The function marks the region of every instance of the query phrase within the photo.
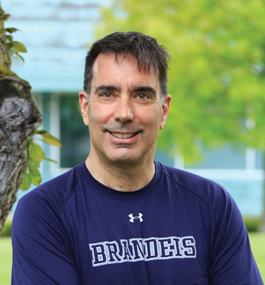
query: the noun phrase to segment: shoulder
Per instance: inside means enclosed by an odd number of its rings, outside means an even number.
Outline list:
[[[214,194],[228,194],[228,193],[222,186],[215,182],[211,180],[189,172],[187,171],[178,169],[164,165],[161,165],[162,173],[165,176],[174,183],[190,192],[194,193],[194,195],[198,195],[206,199],[209,194],[213,195]]]
[[[75,192],[77,187],[80,174],[79,169],[80,165],[77,166],[61,175],[58,176],[42,184],[26,194],[19,200],[16,211],[22,208],[29,208],[33,210],[36,208],[50,208],[54,211],[59,213],[60,210],[71,196]]]
[[[235,202],[227,190],[217,183],[211,180],[186,171],[174,168],[162,164],[162,174],[167,180],[171,191],[178,191],[181,196],[185,201],[189,201],[191,204],[200,203],[204,204],[213,215],[216,222],[226,210],[229,213],[234,210],[240,215],[241,215],[239,211]]]

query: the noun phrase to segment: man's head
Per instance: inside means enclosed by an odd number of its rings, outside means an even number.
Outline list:
[[[91,146],[89,156],[89,161],[94,164],[98,162],[101,165],[129,167],[143,165],[153,165],[156,141],[159,130],[163,128],[168,114],[171,96],[166,94],[167,70],[167,54],[164,49],[159,46],[155,39],[132,31],[131,33],[115,33],[94,44],[87,57],[86,68],[85,91],[79,92],[79,98],[84,124],[89,126]]]
[[[115,32],[94,43],[87,55],[86,59],[84,83],[84,90],[89,96],[91,88],[91,82],[93,75],[93,66],[95,61],[99,54],[115,54],[116,60],[119,56],[123,56],[124,58],[131,57],[136,59],[139,72],[140,71],[149,72],[153,66],[154,71],[158,76],[160,84],[161,96],[164,97],[167,93],[167,73],[169,56],[166,50],[161,46],[158,43],[154,38],[137,32]]]

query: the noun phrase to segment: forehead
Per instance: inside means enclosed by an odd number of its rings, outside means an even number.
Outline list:
[[[94,85],[98,85],[103,83],[110,84],[114,81],[117,83],[123,84],[127,83],[128,84],[153,85],[152,88],[159,88],[159,80],[158,75],[154,69],[152,65],[149,71],[145,71],[142,67],[140,70],[137,63],[137,59],[131,56],[127,56],[121,55],[116,56],[116,55],[111,53],[109,54],[99,54],[93,65],[92,82],[92,89]],[[101,82],[105,80],[107,82]]]

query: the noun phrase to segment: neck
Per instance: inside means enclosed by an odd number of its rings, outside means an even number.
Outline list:
[[[153,159],[140,164],[124,163],[113,163],[109,164],[96,158],[89,154],[88,158],[86,160],[86,165],[92,176],[101,183],[106,186],[113,189],[120,191],[126,192],[139,190],[145,186],[151,181],[154,176],[155,172],[155,165]]]

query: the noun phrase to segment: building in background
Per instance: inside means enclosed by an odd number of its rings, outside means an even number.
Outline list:
[[[83,125],[78,102],[78,93],[82,90],[83,84],[84,63],[89,44],[93,39],[93,27],[100,21],[99,10],[102,5],[109,5],[111,0],[37,0],[2,0],[1,4],[6,13],[12,15],[6,23],[6,27],[17,27],[21,32],[14,33],[14,39],[23,42],[28,49],[28,53],[23,55],[25,62],[13,60],[12,69],[22,78],[30,82],[35,98],[44,118],[42,129],[48,130],[51,134],[59,138],[62,143],[62,148],[42,145],[47,157],[56,160],[57,164],[44,161],[41,166],[42,180],[46,181],[66,171],[85,159],[89,151],[89,133],[87,127]],[[162,152],[157,151],[155,159],[170,166],[181,168],[216,181],[225,187],[231,194],[237,202],[242,213],[247,216],[259,216],[262,212],[263,166],[262,155],[251,148],[244,149],[239,152],[233,150],[229,145],[221,149],[214,151],[204,150],[205,160],[201,163],[190,165],[186,165],[181,158],[172,159]],[[23,194],[20,190],[19,197]]]

